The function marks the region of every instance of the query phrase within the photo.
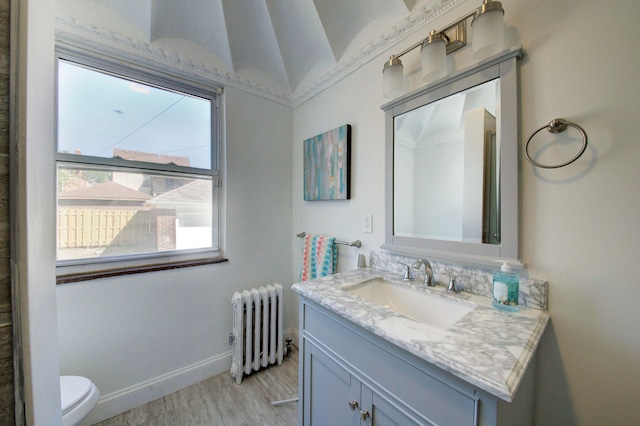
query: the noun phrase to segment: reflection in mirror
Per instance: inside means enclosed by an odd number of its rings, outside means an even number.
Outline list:
[[[499,117],[500,79],[495,79],[484,83],[394,117],[394,162],[393,166],[394,222],[394,234],[398,236],[475,243],[500,244],[499,219],[500,215],[499,190],[499,137],[496,123]]]

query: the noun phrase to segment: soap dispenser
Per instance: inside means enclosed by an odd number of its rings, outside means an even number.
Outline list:
[[[497,260],[497,262],[502,262],[501,269],[494,272],[492,286],[492,303],[495,308],[512,312],[518,311],[519,293],[519,277],[517,273],[511,271],[511,267],[506,260]]]

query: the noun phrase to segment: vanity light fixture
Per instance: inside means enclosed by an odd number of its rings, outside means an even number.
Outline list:
[[[504,46],[504,11],[500,1],[483,0],[483,4],[452,23],[437,31],[433,29],[427,38],[418,42],[396,55],[391,55],[389,60],[385,62],[383,70],[383,94],[385,98],[392,99],[404,94],[404,83],[403,66],[400,57],[420,46],[421,50],[421,60],[423,81],[428,82],[444,77],[448,74],[446,55],[451,53],[467,45],[466,22],[469,18],[473,18],[471,23],[473,35],[473,58],[479,60],[501,51]]]

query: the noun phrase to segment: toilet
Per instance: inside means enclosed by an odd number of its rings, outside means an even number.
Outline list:
[[[100,396],[99,390],[88,378],[77,376],[60,376],[60,382],[62,417],[62,426],[77,426],[91,411],[97,403]]]

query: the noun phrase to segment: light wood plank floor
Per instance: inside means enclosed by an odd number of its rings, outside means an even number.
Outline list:
[[[297,426],[297,404],[274,407],[270,406],[272,401],[289,399],[297,397],[298,355],[297,348],[293,348],[291,355],[285,358],[281,366],[272,366],[244,377],[242,382],[239,386],[228,372],[211,378],[99,423],[99,426],[165,425],[174,426],[220,425],[224,426],[285,425]]]

